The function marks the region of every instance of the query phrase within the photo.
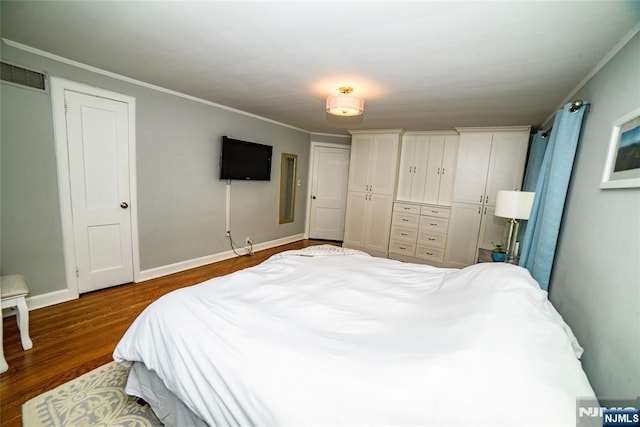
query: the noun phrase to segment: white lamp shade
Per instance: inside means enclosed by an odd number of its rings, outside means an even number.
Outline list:
[[[501,217],[513,219],[529,219],[535,194],[534,192],[510,191],[498,191],[496,201],[496,205],[494,215]]]
[[[342,116],[356,116],[363,113],[364,104],[364,100],[361,98],[344,94],[338,95],[328,97],[326,103],[326,111],[331,114]]]

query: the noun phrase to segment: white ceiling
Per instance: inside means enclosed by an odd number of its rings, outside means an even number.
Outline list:
[[[496,2],[482,1],[278,2],[90,1],[1,1],[1,33],[4,38],[115,73],[241,110],[312,132],[344,134],[346,129],[403,128],[407,130],[444,130],[456,126],[541,125],[640,19],[640,1],[526,1]],[[344,85],[353,86],[356,94],[365,98],[365,115],[355,118],[328,117],[324,109],[325,99]]]

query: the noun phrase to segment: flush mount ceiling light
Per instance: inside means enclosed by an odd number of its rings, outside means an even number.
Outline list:
[[[326,111],[330,114],[340,116],[355,116],[363,114],[364,102],[362,98],[352,95],[353,89],[352,87],[340,87],[339,89],[341,95],[328,96],[326,103]]]

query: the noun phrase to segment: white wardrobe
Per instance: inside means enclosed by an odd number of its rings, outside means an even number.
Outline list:
[[[494,216],[496,196],[499,190],[517,190],[521,186],[528,149],[530,126],[492,127],[458,128],[454,131],[426,132],[403,132],[399,129],[376,131],[351,131],[352,141],[344,241],[343,246],[362,250],[373,255],[440,266],[461,268],[476,263],[478,248],[491,248],[493,244],[505,239],[506,219]]]
[[[345,225],[345,231],[343,243],[344,247],[362,250],[375,256],[387,257],[388,251],[393,203],[396,187],[400,142],[402,129],[390,130],[350,131],[352,138]]]
[[[455,128],[460,134],[455,181],[451,206],[450,223],[445,252],[445,266],[459,268],[474,264],[477,260],[478,248],[492,248],[492,242],[505,241],[506,219],[494,216],[496,196],[499,190],[520,190],[522,182],[528,148],[530,130],[529,126],[516,127],[476,128]]]
[[[445,247],[449,228],[450,204],[453,193],[459,134],[454,131],[441,131],[437,132],[406,132],[402,138],[401,156],[398,177],[398,187],[394,205],[389,246],[389,257],[404,261],[442,265],[444,261]]]

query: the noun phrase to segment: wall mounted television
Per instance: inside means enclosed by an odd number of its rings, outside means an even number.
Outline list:
[[[270,181],[271,169],[272,146],[234,139],[223,135],[222,140],[222,146],[220,158],[220,179],[231,180],[255,180]]]

